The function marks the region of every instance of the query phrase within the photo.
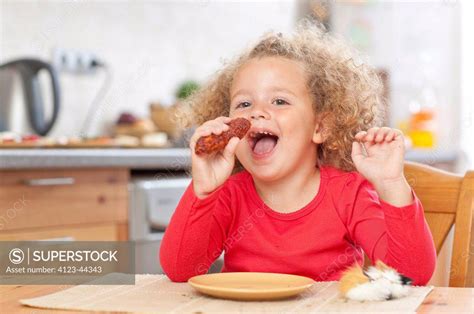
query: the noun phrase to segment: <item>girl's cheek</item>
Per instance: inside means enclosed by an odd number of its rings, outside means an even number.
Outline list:
[[[229,113],[229,117],[232,118],[242,117],[242,114],[237,111],[233,110],[232,109]]]

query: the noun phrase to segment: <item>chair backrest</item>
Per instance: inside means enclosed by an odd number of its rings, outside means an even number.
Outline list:
[[[454,239],[450,270],[449,287],[465,287],[474,285],[474,239],[472,235],[474,214],[474,171],[468,171],[464,177],[422,164],[411,162],[405,162],[404,172],[408,182],[423,204],[426,219],[432,233],[437,252],[438,254],[454,223]]]

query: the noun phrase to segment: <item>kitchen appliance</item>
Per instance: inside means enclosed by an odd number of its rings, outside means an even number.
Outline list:
[[[186,189],[191,182],[191,178],[179,173],[160,173],[153,176],[137,177],[132,177],[132,181],[130,185],[129,222],[129,236],[130,240],[135,242],[135,252],[136,256],[135,261],[136,273],[160,274],[164,273],[159,263],[158,253],[163,235],[180,200]],[[210,272],[219,272],[223,264],[222,256],[211,267]]]
[[[20,133],[29,133],[33,132],[42,135],[46,135],[52,128],[58,116],[60,105],[60,90],[58,76],[53,66],[43,61],[36,59],[19,59],[0,65],[0,131],[12,131]],[[43,71],[49,75],[52,106],[50,113],[50,119],[46,118],[47,109],[44,102],[43,94],[45,87],[40,85],[40,75]],[[24,98],[25,106],[17,106],[15,96],[17,76],[18,77],[22,87]],[[26,116],[29,123],[24,122]]]

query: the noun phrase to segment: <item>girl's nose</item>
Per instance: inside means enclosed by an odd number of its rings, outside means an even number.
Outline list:
[[[270,116],[267,111],[263,110],[262,108],[256,107],[252,111],[250,115],[250,118],[253,120],[257,120],[262,118],[266,120],[267,120],[271,117]]]

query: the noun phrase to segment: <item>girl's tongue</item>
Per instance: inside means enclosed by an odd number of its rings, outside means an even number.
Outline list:
[[[277,142],[277,138],[270,136],[264,136],[257,141],[253,150],[255,154],[261,155],[264,154],[271,152],[275,146]]]

